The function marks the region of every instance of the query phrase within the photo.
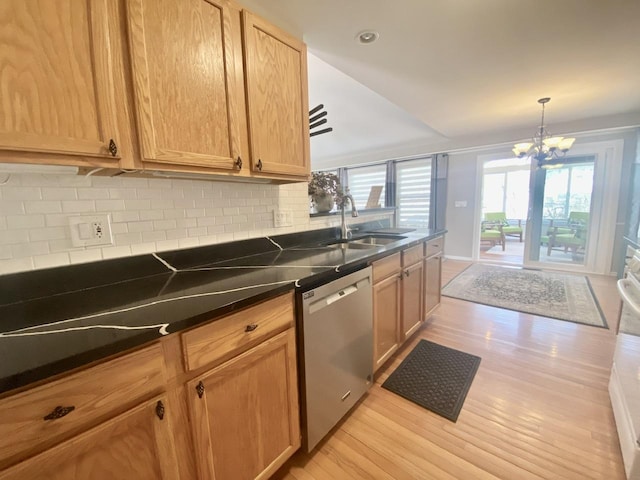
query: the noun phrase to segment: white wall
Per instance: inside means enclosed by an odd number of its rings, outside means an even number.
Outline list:
[[[506,158],[511,157],[510,144],[505,146],[486,149],[480,149],[458,153],[449,153],[449,159],[446,225],[448,232],[445,248],[445,255],[452,258],[472,258],[474,250],[473,238],[480,219],[475,217],[477,192],[481,187],[481,178],[482,172],[478,172],[478,156],[492,156]],[[630,167],[636,157],[636,146],[638,142],[639,129],[605,133],[595,133],[576,135],[576,143],[581,142],[586,143],[621,139],[624,141],[622,175],[619,192],[619,204],[617,218],[616,237],[613,255],[613,268],[614,272],[621,253],[622,238],[626,216],[629,191],[628,187]],[[455,201],[467,201],[467,207],[455,207]]]
[[[175,179],[133,178],[14,173],[10,175],[8,182],[0,187],[0,274],[130,256],[145,253],[219,243],[254,237],[294,232],[310,228],[307,183],[283,185],[256,184]],[[94,213],[110,213],[114,245],[98,247],[75,247],[71,245],[68,217]],[[274,228],[273,208],[292,210],[293,227]],[[0,173],[0,184],[7,175]]]

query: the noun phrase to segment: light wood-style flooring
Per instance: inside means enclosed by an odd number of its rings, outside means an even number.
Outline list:
[[[618,480],[624,478],[624,470],[607,389],[619,304],[614,277],[589,276],[610,327],[609,330],[490,307],[445,297],[436,313],[403,349],[384,366],[368,394],[310,455],[299,451],[274,477],[287,480],[416,479],[595,479]],[[457,422],[453,423],[380,387],[383,382],[421,338],[480,356],[482,360]],[[468,262],[448,260],[443,263],[443,285],[467,266]]]

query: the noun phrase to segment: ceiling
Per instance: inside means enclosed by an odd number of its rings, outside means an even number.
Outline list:
[[[372,160],[523,140],[531,136],[540,119],[539,97],[552,97],[546,111],[546,125],[557,134],[640,125],[640,0],[397,0],[269,0],[241,0],[245,6],[305,40],[309,49],[309,85],[310,107],[323,102],[328,112],[329,124],[335,131],[311,139],[313,169]],[[379,31],[380,39],[369,46],[354,41],[358,32],[368,29]]]

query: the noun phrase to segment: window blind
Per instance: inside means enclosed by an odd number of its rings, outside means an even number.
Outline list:
[[[347,179],[349,190],[354,199],[357,208],[362,209],[366,208],[372,186],[381,186],[382,190],[379,201],[380,207],[385,207],[386,164],[380,164],[366,167],[347,168]]]
[[[431,158],[427,158],[400,162],[396,163],[396,190],[397,224],[400,227],[429,228],[430,201],[431,199]]]

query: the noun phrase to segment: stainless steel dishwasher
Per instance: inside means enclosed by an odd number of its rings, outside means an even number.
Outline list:
[[[317,444],[353,406],[369,388],[372,382],[373,370],[372,270],[370,266],[314,289],[302,293],[302,327],[299,331],[301,336],[302,408],[304,438],[303,443],[307,451],[311,451]]]

